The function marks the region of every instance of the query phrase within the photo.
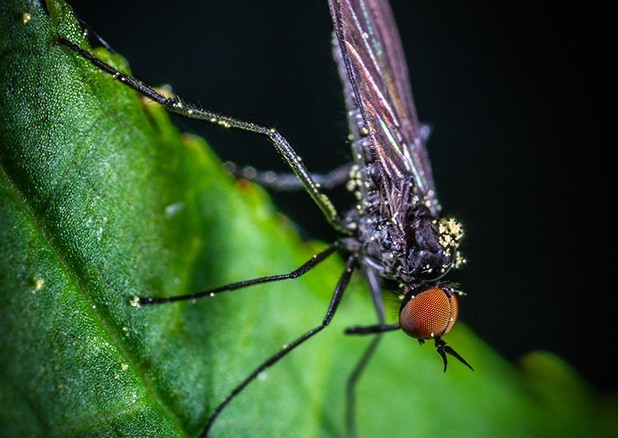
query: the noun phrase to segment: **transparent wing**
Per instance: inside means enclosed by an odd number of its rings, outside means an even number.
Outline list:
[[[425,144],[425,134],[417,116],[413,101],[407,67],[400,39],[390,6],[386,0],[329,0],[336,35],[347,73],[376,155],[381,165],[390,178],[399,178],[404,176],[413,175],[418,189],[430,197],[434,196],[434,185]]]

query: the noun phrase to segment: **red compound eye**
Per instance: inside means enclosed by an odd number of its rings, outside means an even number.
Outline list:
[[[400,325],[403,331],[413,338],[424,339],[439,337],[443,336],[451,329],[455,322],[458,314],[458,304],[455,293],[451,290],[447,290],[435,287],[424,291],[412,297],[403,306],[400,312]]]

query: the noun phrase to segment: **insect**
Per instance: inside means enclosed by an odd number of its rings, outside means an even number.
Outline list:
[[[168,98],[136,78],[123,74],[60,35],[58,41],[119,81],[166,107],[170,112],[266,136],[297,177],[299,187],[304,188],[340,236],[334,243],[292,272],[246,280],[187,295],[162,298],[136,297],[132,302],[135,306],[159,304],[201,298],[260,284],[296,278],[308,272],[334,253],[340,253],[345,261],[345,268],[336,286],[322,322],[285,346],[254,369],[212,412],[201,436],[207,436],[219,415],[259,374],[328,326],[336,312],[353,272],[359,269],[367,279],[378,316],[378,324],[349,327],[345,333],[359,335],[378,334],[400,329],[421,343],[432,339],[446,369],[449,355],[472,368],[443,338],[453,326],[458,314],[458,295],[463,295],[457,286],[442,279],[445,274],[463,261],[458,249],[463,233],[461,225],[453,218],[441,218],[426,147],[428,129],[419,122],[414,106],[403,52],[391,9],[386,0],[328,0],[335,33],[333,51],[343,85],[352,140],[353,163],[349,168],[348,185],[358,198],[356,204],[342,216],[288,142],[277,130],[212,112],[187,103],[176,96]],[[354,426],[354,385],[382,337],[375,336],[353,372],[348,393],[347,425],[351,430]],[[387,324],[381,292],[384,287],[403,297],[398,321],[394,324]],[[335,179],[339,180],[342,172],[336,172]]]

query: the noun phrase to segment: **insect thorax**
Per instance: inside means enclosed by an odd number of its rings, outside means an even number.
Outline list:
[[[430,280],[440,278],[462,259],[458,252],[459,242],[463,234],[462,226],[452,218],[439,218],[433,204],[434,200],[415,192],[413,178],[409,176],[386,184],[363,184],[361,199],[354,214],[358,229],[359,250],[363,256],[363,260],[375,268],[385,278],[404,283]]]

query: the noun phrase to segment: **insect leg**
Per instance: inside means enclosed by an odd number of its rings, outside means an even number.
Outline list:
[[[356,389],[359,381],[366,367],[378,346],[382,337],[379,332],[372,340],[355,366],[348,379],[346,387],[346,435],[351,438],[357,436],[356,427]],[[365,274],[367,278],[376,311],[378,315],[379,324],[385,324],[385,315],[384,306],[381,294],[381,287],[380,282],[375,271],[370,269],[365,269]]]
[[[94,66],[107,73],[124,84],[165,107],[169,111],[190,118],[205,121],[228,128],[233,128],[264,135],[271,141],[277,151],[281,155],[313,200],[323,213],[329,223],[339,232],[349,236],[352,232],[344,226],[334,206],[330,200],[321,190],[319,186],[312,178],[299,156],[284,137],[276,129],[266,127],[231,117],[218,114],[198,107],[183,101],[178,96],[167,98],[148,85],[138,79],[122,73],[99,59],[95,55],[63,37],[59,36],[58,43],[72,50],[82,57],[91,62]]]
[[[335,313],[352,274],[356,260],[356,255],[350,255],[347,260],[345,269],[338,282],[332,297],[327,311],[320,325],[310,330],[290,343],[284,346],[276,353],[262,363],[238,385],[229,394],[215,409],[209,418],[201,436],[206,437],[215,421],[220,414],[231,401],[250,383],[261,373],[269,367],[280,360],[297,347],[329,325]]]
[[[346,387],[346,407],[345,416],[346,434],[349,438],[353,438],[357,436],[356,425],[356,388],[361,376],[383,337],[380,334],[373,338],[371,342],[364,352],[348,379]]]
[[[279,173],[271,171],[263,171],[257,170],[251,166],[246,166],[238,168],[233,162],[228,162],[224,164],[228,171],[238,177],[253,181],[267,188],[282,192],[288,192],[302,190],[306,189],[295,174],[291,173]],[[350,171],[352,167],[352,163],[346,163],[325,174],[310,174],[313,181],[322,189],[329,190],[346,183],[350,178]]]
[[[290,279],[296,278],[304,274],[314,268],[337,250],[336,245],[332,245],[325,250],[315,255],[305,263],[294,271],[284,274],[274,275],[256,278],[228,284],[219,287],[190,294],[168,297],[134,297],[131,302],[132,305],[137,307],[143,305],[159,304],[190,300],[201,298],[207,296],[213,296],[225,292],[244,288],[260,284]]]
[[[364,326],[351,326],[345,329],[346,334],[358,335],[377,334],[389,331],[392,331],[400,329],[400,324],[376,324],[378,325]]]

